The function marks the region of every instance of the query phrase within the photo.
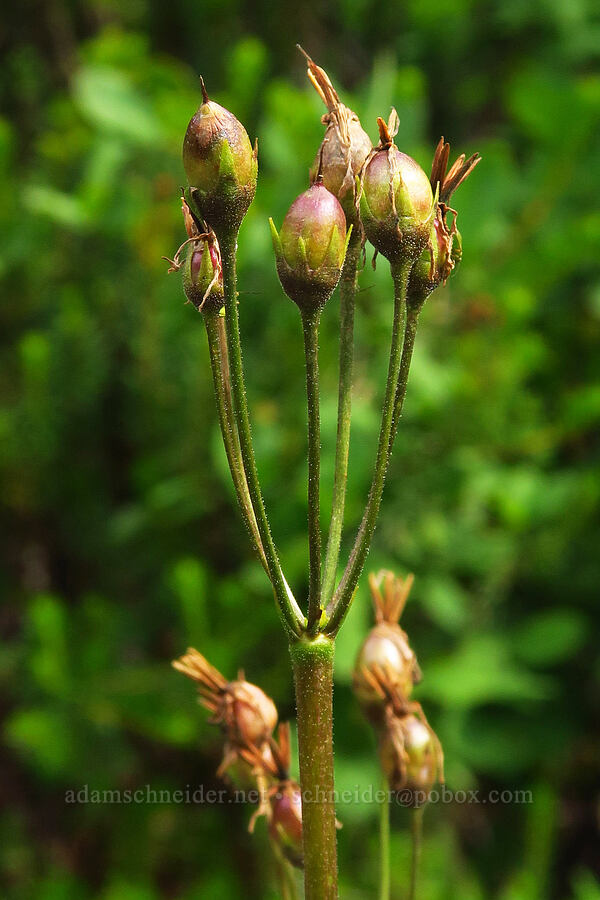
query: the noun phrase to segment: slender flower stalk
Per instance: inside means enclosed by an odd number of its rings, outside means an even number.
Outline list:
[[[390,900],[390,803],[388,795],[388,788],[387,781],[384,776],[382,787],[383,798],[380,804],[379,835],[380,867],[379,896],[379,900]]]
[[[407,286],[413,260],[403,259],[399,264],[391,266],[394,283],[394,310],[391,349],[376,461],[370,492],[365,510],[346,569],[334,596],[327,608],[328,621],[324,631],[329,634],[336,634],[348,610],[368,553],[375,528],[391,452],[390,442],[394,421],[395,400],[398,384],[407,318]]]
[[[389,452],[392,452],[394,442],[398,429],[407,389],[409,373],[412,359],[419,315],[421,307],[409,305],[407,311],[407,318],[405,335],[400,368],[400,374],[395,396],[393,422],[390,440]]]
[[[421,806],[411,811],[411,840],[412,844],[411,863],[410,885],[409,889],[408,900],[416,900],[417,894],[418,877],[422,846],[423,819],[425,807]]]
[[[326,606],[333,594],[339,557],[345,506],[351,424],[352,382],[354,351],[354,315],[358,265],[361,249],[360,235],[358,230],[351,235],[340,280],[340,334],[338,410],[332,507],[330,526],[325,560],[323,569],[322,596],[322,606]]]
[[[204,315],[208,341],[216,404],[223,442],[233,483],[244,521],[251,536],[253,547],[267,573],[269,571],[245,475],[238,436],[233,413],[230,378],[224,321],[219,313],[211,312]]]
[[[308,423],[308,528],[309,550],[309,588],[307,634],[314,635],[318,628],[321,615],[321,543],[320,520],[320,428],[318,351],[320,310],[302,314],[305,356]]]
[[[287,631],[296,635],[300,633],[304,623],[304,616],[293,597],[283,575],[267,518],[258,477],[251,435],[242,362],[238,309],[236,263],[237,232],[227,231],[220,239],[224,292],[225,316],[228,348],[231,370],[231,377],[234,411],[248,487],[280,614]]]

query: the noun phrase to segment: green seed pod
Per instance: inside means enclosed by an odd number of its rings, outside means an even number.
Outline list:
[[[269,833],[272,839],[280,849],[287,860],[297,868],[303,868],[302,804],[300,785],[294,781],[287,781],[278,785],[276,793],[271,797],[271,815],[269,825]]]
[[[455,269],[462,256],[462,242],[460,234],[456,228],[454,222],[449,230],[444,219],[446,214],[442,206],[438,206],[431,230],[429,244],[423,251],[411,270],[408,291],[408,302],[420,307],[427,298],[440,284],[444,284]]]
[[[202,81],[203,103],[189,123],[183,143],[183,162],[190,187],[191,197],[199,213],[219,235],[227,231],[237,231],[255,195],[257,176],[257,149],[252,147],[246,130],[233,114],[209,99]]]
[[[270,223],[278,274],[284,291],[305,313],[319,310],[331,295],[339,280],[347,246],[348,237],[344,212],[337,198],[318,181],[293,202],[278,233],[271,218]]]
[[[415,160],[398,150],[393,141],[393,135],[397,129],[397,116],[393,110],[388,126],[379,117],[378,122],[381,138],[378,148],[373,151],[363,170],[360,199],[360,213],[366,236],[376,249],[392,263],[399,263],[403,258],[417,259],[428,241],[433,214],[433,195],[429,179]]]

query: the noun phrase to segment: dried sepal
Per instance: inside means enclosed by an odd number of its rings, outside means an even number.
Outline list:
[[[372,148],[371,140],[364,130],[356,113],[342,103],[325,70],[316,64],[304,50],[298,45],[307,62],[307,75],[328,110],[321,120],[326,127],[325,135],[310,172],[311,183],[315,182],[320,174],[327,189],[337,196],[344,210],[348,223],[358,226],[358,220],[356,202],[356,177],[360,172]]]
[[[451,145],[442,136],[435,150],[430,179],[431,186],[435,194],[435,211],[427,244],[411,271],[408,292],[409,303],[419,308],[426,299],[440,284],[444,284],[456,268],[462,257],[462,240],[456,224],[457,212],[448,205],[451,196],[471,173],[481,160],[479,153],[475,153],[468,158],[462,153],[447,171]]]

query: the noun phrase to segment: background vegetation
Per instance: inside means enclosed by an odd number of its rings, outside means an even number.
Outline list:
[[[598,836],[600,767],[598,634],[599,517],[600,151],[600,17],[592,0],[413,0],[384,4],[360,0],[311,7],[282,2],[113,0],[32,1],[3,12],[0,138],[1,303],[0,450],[3,547],[0,667],[3,701],[0,842],[1,895],[16,900],[139,900],[274,897],[264,829],[247,835],[248,810],[240,806],[64,804],[67,789],[215,787],[220,740],[194,702],[194,690],[168,664],[191,643],[230,676],[241,666],[276,699],[284,717],[294,714],[287,650],[263,573],[252,559],[234,503],[216,425],[202,324],[161,260],[184,239],[178,200],[181,138],[199,99],[197,73],[203,72],[212,96],[233,110],[260,139],[261,182],[240,242],[243,332],[258,458],[273,526],[291,581],[301,589],[306,578],[304,401],[298,312],[281,295],[271,254],[267,215],[278,221],[301,188],[322,134],[320,106],[293,45],[298,39],[330,72],[374,138],[376,116],[397,105],[401,121],[399,144],[427,168],[440,133],[465,152],[480,151],[485,160],[457,195],[465,252],[460,275],[433,297],[423,315],[409,395],[370,564],[415,572],[417,583],[404,619],[426,675],[418,692],[446,749],[448,786],[455,790],[532,790],[533,804],[440,804],[427,811],[423,900],[600,899]],[[387,266],[362,272],[348,523],[356,524],[370,480],[391,308]],[[373,742],[348,686],[354,653],[371,617],[364,579],[337,653],[336,738],[338,788],[378,784]],[[374,896],[377,810],[370,803],[349,803],[339,809],[342,895],[347,900]],[[335,412],[337,308],[332,300],[323,326],[324,510],[329,508]],[[402,897],[409,847],[402,810],[396,810],[394,891]]]

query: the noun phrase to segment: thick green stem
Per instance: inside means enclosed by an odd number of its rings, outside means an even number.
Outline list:
[[[379,837],[380,839],[380,867],[379,900],[390,900],[390,810],[389,791],[387,779],[384,776],[382,787],[383,798],[380,805]]]
[[[268,522],[259,482],[252,442],[243,371],[239,326],[237,290],[236,261],[237,233],[227,232],[218,236],[221,254],[225,300],[225,315],[234,411],[247,483],[275,594],[282,621],[287,630],[293,634],[299,634],[304,624],[304,618],[284,579]]]
[[[320,311],[302,314],[306,372],[307,405],[308,419],[308,530],[309,552],[309,592],[307,626],[308,634],[315,635],[321,616],[320,598],[321,594],[321,544],[320,521],[320,425],[318,348]]]
[[[236,494],[245,523],[251,536],[254,548],[268,574],[268,568],[246,481],[240,447],[233,414],[227,350],[223,319],[218,313],[210,312],[204,315],[208,341],[217,410],[223,442]]]
[[[368,500],[349,560],[335,594],[327,609],[328,619],[325,631],[329,634],[336,634],[348,610],[368,553],[375,528],[391,452],[391,437],[394,421],[395,401],[399,380],[400,369],[407,315],[406,295],[408,279],[413,262],[408,261],[391,268],[394,282],[394,313],[389,365],[375,468]]]
[[[334,790],[333,723],[333,640],[319,634],[313,641],[302,640],[292,643],[290,648],[295,679],[300,775],[302,794],[305,900],[337,900],[337,856]]]
[[[325,607],[333,595],[341,542],[346,492],[351,421],[351,400],[354,345],[354,312],[358,262],[361,248],[360,235],[357,229],[351,236],[345,259],[340,281],[340,341],[338,409],[334,480],[331,517],[321,592],[322,604]]]
[[[413,809],[411,813],[411,832],[412,844],[410,885],[409,889],[408,900],[416,900],[419,868],[422,846],[422,837],[424,806]]]

